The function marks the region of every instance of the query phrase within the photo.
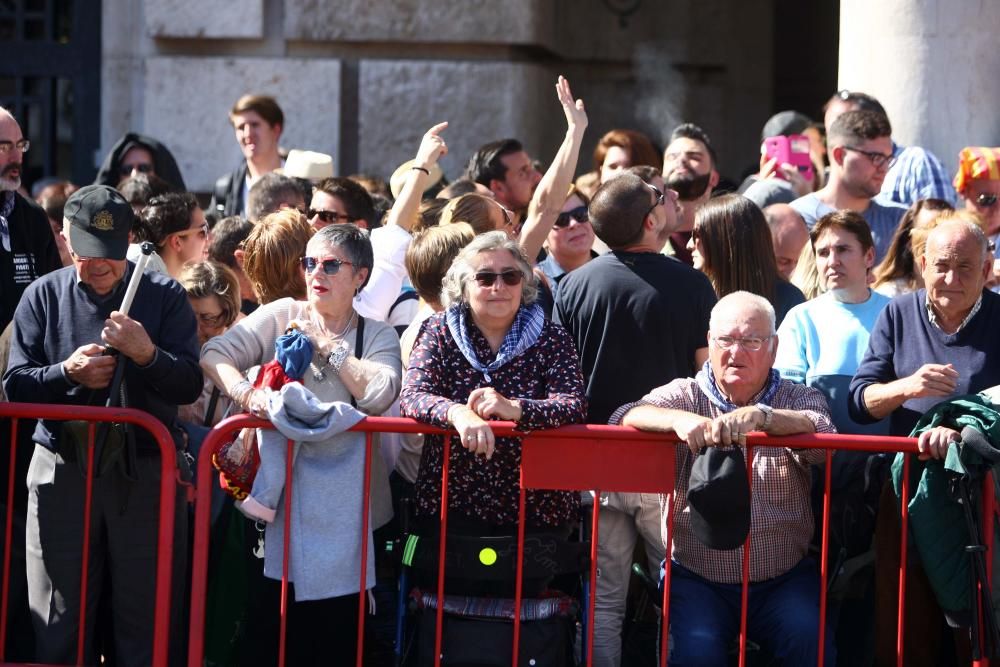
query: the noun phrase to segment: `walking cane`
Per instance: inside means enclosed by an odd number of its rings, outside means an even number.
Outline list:
[[[140,247],[141,253],[127,287],[119,312],[127,316],[133,301],[143,274],[154,250],[153,244],[149,242],[143,242]],[[106,407],[120,407],[120,395],[126,361],[120,358],[119,351],[110,346],[106,346],[104,354],[119,357],[110,386]],[[98,468],[99,473],[102,450],[106,442],[111,425],[106,422],[101,424],[100,435],[95,440],[93,459]]]

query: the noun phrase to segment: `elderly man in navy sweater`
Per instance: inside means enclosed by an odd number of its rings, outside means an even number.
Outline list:
[[[116,364],[125,364],[121,395],[124,405],[150,412],[176,435],[177,405],[196,401],[204,382],[198,363],[195,317],[181,285],[157,272],[142,277],[129,315],[118,312],[134,266],[125,259],[134,212],[118,191],[96,184],[77,191],[65,204],[64,232],[74,265],[49,274],[29,286],[16,310],[8,370],[3,381],[11,401],[104,406]],[[151,664],[157,546],[160,461],[158,446],[142,428],[108,435],[94,473],[84,662],[97,663],[93,633],[103,576],[109,572],[115,652],[119,665]],[[40,419],[34,434],[35,447],[27,479],[29,496],[26,546],[29,597],[39,662],[75,663],[80,604],[80,574],[86,459],[86,430],[64,423]],[[178,494],[174,547],[175,583],[183,584],[186,525],[184,494]],[[104,344],[112,345],[120,354],[106,356]]]
[[[994,263],[986,235],[969,213],[959,212],[942,219],[929,235],[923,256],[918,259],[926,289],[898,297],[883,310],[871,334],[869,348],[850,386],[851,418],[864,423],[889,416],[891,435],[907,436],[924,413],[937,404],[958,395],[974,393],[1000,383],[1000,357],[996,337],[1000,327],[1000,296],[983,288]],[[890,484],[884,485],[876,531],[877,664],[895,661],[896,613],[896,568],[898,564],[898,502]],[[949,631],[930,593],[920,567],[913,563],[908,577],[905,646],[908,664],[923,666],[951,664]],[[958,432],[944,426],[923,432],[918,440],[921,458],[944,458],[950,443],[961,439]],[[962,639],[955,629],[959,654],[968,650],[968,633]]]

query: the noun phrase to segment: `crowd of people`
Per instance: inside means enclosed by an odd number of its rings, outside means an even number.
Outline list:
[[[0,401],[78,405],[120,405],[144,410],[168,427],[178,451],[178,480],[187,481],[207,431],[228,415],[246,412],[271,421],[280,435],[256,433],[260,462],[253,485],[233,501],[215,490],[206,656],[212,664],[276,664],[285,528],[289,524],[288,664],[348,664],[362,650],[366,665],[392,664],[397,561],[382,548],[407,530],[436,545],[447,455],[448,536],[507,537],[517,532],[521,440],[493,435],[491,420],[510,421],[525,431],[582,423],[617,424],[678,436],[676,499],[638,493],[527,492],[526,531],[565,539],[575,532],[583,503],[599,505],[594,665],[623,665],[623,633],[633,561],[654,574],[671,558],[669,651],[671,665],[727,665],[739,630],[742,543],[751,536],[749,640],[778,665],[813,664],[818,657],[819,579],[814,501],[825,450],[758,446],[746,460],[747,433],[909,435],[922,415],[941,402],[1000,384],[1000,357],[989,350],[1000,320],[995,260],[1000,224],[1000,148],[965,147],[953,180],[930,151],[895,144],[889,118],[876,97],[841,90],[825,105],[822,123],[790,110],[769,119],[742,181],[723,178],[710,136],[693,122],[672,128],[664,147],[635,129],[611,129],[598,140],[591,165],[579,166],[588,113],[561,76],[554,89],[565,121],[565,137],[545,169],[516,138],[489,141],[473,154],[462,177],[448,182],[438,163],[456,129],[443,122],[427,129],[413,157],[392,174],[336,176],[330,155],[281,147],[285,117],[276,99],[255,93],[240,97],[228,114],[244,159],[215,183],[206,209],[189,191],[165,138],[128,133],[115,144],[89,186],[47,179],[27,194],[20,181],[28,145],[17,119],[0,107]],[[7,654],[29,662],[75,662],[77,633],[85,633],[85,661],[142,666],[151,662],[160,460],[156,443],[141,429],[116,425],[96,430],[88,598],[81,601],[79,561],[88,456],[86,423],[45,419],[19,435],[17,502],[25,527],[25,571],[10,584],[34,631],[14,637]],[[895,578],[877,577],[872,566],[854,573],[856,595],[830,599],[825,664],[895,663]],[[872,517],[833,537],[832,572],[844,572],[845,559],[881,552],[874,519],[893,529],[897,505],[883,456],[841,452],[833,458],[834,491],[865,485]],[[961,664],[970,651],[968,631],[952,631],[931,594],[907,618],[921,621],[907,664]],[[384,435],[372,460],[370,534],[361,535],[366,439],[348,429],[364,415],[396,415],[453,431],[452,436]],[[183,659],[189,509],[181,492],[175,517],[172,658]],[[445,581],[449,595],[513,597],[513,588],[458,571]],[[961,435],[951,423],[921,432],[921,459],[942,459]],[[290,515],[285,513],[285,438],[295,442]],[[372,615],[364,646],[355,646],[361,598]],[[525,596],[542,596],[550,579],[526,579]],[[364,539],[370,591],[357,590]]]

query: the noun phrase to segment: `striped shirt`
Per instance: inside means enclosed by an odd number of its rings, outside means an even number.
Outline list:
[[[813,533],[813,519],[810,501],[811,474],[808,465],[822,463],[826,458],[824,449],[796,450],[778,447],[756,447],[754,451],[751,494],[750,561],[750,576],[752,583],[772,579],[790,570],[805,556]],[[686,495],[694,457],[686,446],[676,445],[676,470],[672,558],[686,568],[713,582],[731,584],[741,583],[743,548],[726,551],[714,550],[701,543],[692,531]],[[683,378],[655,389],[639,401],[621,407],[612,415],[610,423],[617,425],[632,406],[645,405],[685,411],[712,418],[724,414],[704,395],[693,378]],[[771,404],[772,408],[799,411],[813,422],[817,433],[835,433],[825,398],[818,390],[782,379]],[[662,540],[667,543],[666,496],[660,496]]]

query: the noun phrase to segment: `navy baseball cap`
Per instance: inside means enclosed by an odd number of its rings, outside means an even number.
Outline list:
[[[742,451],[739,447],[724,448],[712,446],[702,451],[696,458],[692,466],[687,495],[692,531],[704,545],[717,550],[731,550],[742,546],[749,532],[751,516],[749,481]]]
[[[129,241],[129,234],[136,216],[130,204],[117,190],[105,185],[88,185],[74,192],[67,200],[64,209],[64,220],[68,222],[69,238],[73,253],[83,258],[101,258],[113,260],[125,260]]]

